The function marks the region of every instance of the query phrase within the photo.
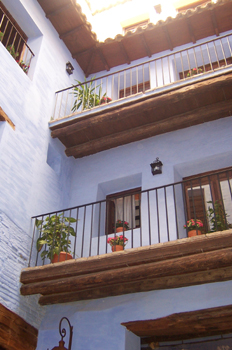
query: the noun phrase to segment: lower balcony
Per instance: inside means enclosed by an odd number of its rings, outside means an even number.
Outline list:
[[[21,276],[21,291],[22,295],[42,294],[39,301],[42,305],[72,301],[90,299],[136,292],[180,287],[203,283],[228,280],[232,278],[232,189],[232,167],[216,172],[208,173],[198,177],[190,177],[176,183],[143,191],[137,188],[126,193],[108,196],[106,200],[67,209],[63,211],[41,215],[33,218],[34,224],[33,240],[29,265],[34,266],[23,270]],[[116,243],[121,247],[121,251],[115,251]],[[66,261],[61,262],[61,250]],[[54,264],[49,263],[55,258]],[[121,232],[116,232],[121,226]]]

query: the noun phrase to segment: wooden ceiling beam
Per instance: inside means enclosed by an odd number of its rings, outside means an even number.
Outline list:
[[[190,18],[186,18],[186,20],[190,36],[191,40],[195,45],[196,41],[196,40],[193,30],[190,20]]]
[[[162,28],[166,37],[166,39],[168,43],[169,48],[172,52],[173,50],[173,46],[170,35],[169,34],[168,29],[166,25],[163,25]]]
[[[78,26],[69,31],[59,35],[60,39],[62,39],[62,40],[67,37],[67,36],[72,35],[79,32],[85,25],[86,24],[82,24]]]
[[[215,13],[215,11],[213,8],[210,12],[211,14],[211,18],[215,32],[216,36],[219,36],[220,34],[217,21]]]
[[[87,53],[92,54],[93,50],[95,50],[96,46],[95,44],[89,48],[78,52],[74,52],[72,55],[73,58],[77,60],[78,60],[78,57],[82,55]]]
[[[141,39],[141,40],[144,46],[148,57],[151,57],[152,55],[147,43],[145,37],[143,33],[140,35]]]
[[[104,56],[100,47],[96,48],[96,50],[99,55],[106,70],[109,71],[110,69],[110,68]]]
[[[121,132],[113,134],[68,148],[65,150],[66,156],[72,156],[76,158],[79,158],[109,149],[147,138],[168,132],[180,129],[215,119],[215,117],[220,118],[229,116],[232,106],[232,100],[225,101],[211,105],[211,107],[205,106],[186,113],[179,114],[168,118],[162,121],[158,121]]]
[[[128,55],[124,45],[123,42],[124,41],[119,41],[118,43],[120,47],[120,49],[122,53],[123,54],[127,64],[130,64],[131,62]]]
[[[89,75],[89,73],[90,71],[96,56],[96,50],[94,50],[96,49],[92,50],[92,53],[89,60],[87,67],[85,70],[85,76],[88,77]]]
[[[57,9],[46,14],[46,16],[49,20],[52,17],[57,15],[64,11],[68,8],[72,6],[72,3],[68,3],[58,8]]]

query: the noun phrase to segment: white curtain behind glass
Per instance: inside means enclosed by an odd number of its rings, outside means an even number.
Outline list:
[[[119,220],[123,221],[123,220],[128,222],[130,228],[135,227],[135,202],[134,195],[114,200],[115,204],[115,209],[116,221]],[[124,206],[124,217],[123,214],[123,204]],[[124,205],[123,203],[124,200]]]

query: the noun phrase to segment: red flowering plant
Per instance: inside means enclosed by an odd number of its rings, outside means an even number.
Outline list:
[[[114,237],[110,237],[107,239],[107,243],[111,245],[110,246],[120,245],[124,247],[127,243],[128,242],[128,238],[127,238],[122,235],[119,236],[115,235]]]
[[[182,226],[189,231],[194,230],[202,230],[203,226],[203,225],[202,221],[198,219],[194,220],[195,219],[189,219],[191,220],[187,221],[187,225]]]
[[[116,224],[116,228],[120,227],[124,227],[124,230],[129,230],[129,223],[127,221],[117,220]]]
[[[27,73],[30,67],[29,65],[28,65],[23,61],[16,60],[16,61],[23,70],[26,74]]]
[[[113,100],[109,97],[105,96],[103,96],[100,101],[100,104],[105,104],[110,102]]]
[[[198,68],[194,68],[190,70],[189,70],[187,74],[187,77],[189,77],[202,73],[202,69],[200,68],[196,69]]]

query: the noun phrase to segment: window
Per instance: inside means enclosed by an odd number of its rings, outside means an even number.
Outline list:
[[[141,188],[137,188],[130,190],[121,192],[108,195],[106,198],[107,203],[106,208],[106,234],[110,234],[115,232],[115,224],[117,220],[126,221],[129,223],[129,228],[132,229],[140,227],[141,222],[140,215],[140,211],[141,193],[140,195]]]
[[[229,228],[229,222],[232,223],[232,200],[231,196],[232,180],[232,171],[230,167],[219,172],[210,172],[186,178],[183,180],[188,180],[185,184],[186,207],[187,211],[187,218],[188,220],[193,218],[200,219],[204,225],[202,233],[206,233],[213,230],[216,231],[220,231]],[[209,208],[214,210],[214,214],[210,216]],[[216,230],[213,221],[216,213]]]
[[[34,55],[27,44],[28,37],[26,35],[11,15],[0,0],[0,40],[12,56],[18,63],[25,73],[27,73],[30,65],[31,60]]]
[[[194,9],[198,6],[211,2],[211,0],[210,1],[202,0],[178,0],[174,5],[177,11],[180,12],[184,12],[190,9]]]
[[[135,94],[139,92],[143,92],[150,89],[150,81],[146,81],[146,82],[138,84],[139,85],[134,85],[130,87],[124,88],[126,89],[121,89],[119,93],[119,98],[121,98],[129,96]]]

